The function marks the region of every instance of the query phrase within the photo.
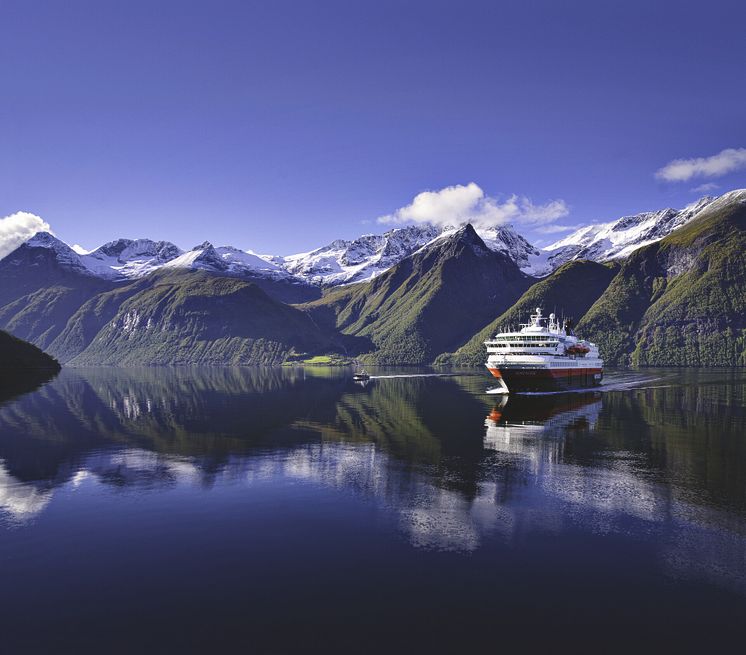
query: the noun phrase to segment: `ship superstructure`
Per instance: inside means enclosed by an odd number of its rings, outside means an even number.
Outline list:
[[[535,314],[531,314],[529,323],[521,325],[519,330],[499,333],[485,343],[488,355],[486,366],[493,376],[499,380],[501,389],[506,392],[537,391],[557,391],[597,386],[601,383],[603,375],[603,361],[600,357],[597,346],[576,336],[569,321],[560,322],[552,312],[547,319],[542,314],[541,309],[537,308]]]

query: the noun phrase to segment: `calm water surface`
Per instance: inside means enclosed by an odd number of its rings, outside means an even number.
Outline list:
[[[746,371],[653,370],[611,373],[602,392],[503,398],[486,394],[489,377],[473,372],[443,377],[387,377],[357,387],[348,371],[217,369],[67,370],[39,390],[0,402],[0,636],[4,652],[256,652],[495,652],[508,647],[590,646],[602,651],[614,646],[692,650],[743,643],[746,608]]]

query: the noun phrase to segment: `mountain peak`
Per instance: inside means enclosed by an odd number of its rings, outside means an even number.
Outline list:
[[[10,260],[15,257],[20,257],[23,261],[28,254],[35,253],[31,256],[40,261],[52,261],[66,269],[84,275],[93,275],[93,272],[86,267],[81,256],[76,253],[71,247],[49,232],[38,232],[5,258],[4,259]],[[39,259],[40,250],[44,255]]]
[[[31,247],[37,247],[56,248],[58,247],[69,248],[69,246],[49,232],[38,232],[24,243]]]
[[[484,251],[490,250],[489,249],[474,227],[471,223],[468,223],[457,230],[454,236],[460,241]]]
[[[120,238],[106,243],[91,251],[91,253],[99,253],[107,256],[118,257],[128,247],[134,242],[130,239]]]
[[[468,223],[458,229],[457,233],[459,233],[466,237],[473,238],[475,237],[480,240],[475,229],[471,223]]]
[[[451,231],[447,231],[443,233],[442,237],[433,243],[437,243],[442,240],[454,243],[459,243],[471,246],[479,251],[488,251],[489,249],[474,227],[470,222],[455,229],[451,228]]]
[[[121,238],[105,244],[88,253],[98,258],[107,257],[115,258],[119,263],[126,263],[138,259],[150,259],[155,258],[162,262],[172,259],[182,254],[181,250],[171,242],[163,241],[155,241],[148,239],[131,239]]]
[[[333,285],[372,280],[440,235],[441,230],[431,225],[416,225],[392,229],[382,234],[367,234],[350,241],[336,240],[325,246],[307,252],[285,257],[278,262],[292,275],[314,284],[325,285]]]
[[[70,246],[49,232],[38,232],[21,246],[32,248],[44,248],[53,251],[58,261],[79,267],[83,266],[81,258]]]
[[[264,256],[229,246],[214,247],[210,241],[205,241],[185,253],[171,242],[121,238],[109,242],[89,252],[73,249],[49,232],[38,233],[26,242],[29,247],[55,250],[57,261],[68,261],[71,266],[86,268],[91,275],[114,280],[131,279],[144,276],[163,266],[210,269],[253,278],[258,276],[288,279],[320,286],[332,286],[371,280],[431,244],[452,242],[468,243],[477,252],[490,251],[502,253],[512,259],[524,273],[539,277],[547,275],[568,261],[586,259],[600,262],[623,258],[642,246],[658,241],[687,224],[695,217],[733,203],[746,203],[746,189],[735,189],[716,198],[705,196],[678,210],[669,208],[623,216],[613,221],[588,224],[540,250],[529,242],[509,223],[490,226],[454,223],[446,227],[422,223],[400,226],[379,234],[365,234],[351,240],[337,239],[324,246],[302,253],[281,257]]]

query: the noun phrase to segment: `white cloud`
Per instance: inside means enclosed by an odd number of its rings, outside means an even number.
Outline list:
[[[27,212],[18,212],[0,219],[0,259],[9,254],[27,240],[39,232],[51,232],[50,225],[38,216]]]
[[[713,183],[705,183],[691,189],[691,192],[696,193],[707,193],[716,189],[720,188],[720,185]]]
[[[535,205],[529,198],[512,195],[502,202],[495,198],[486,195],[478,185],[472,182],[467,185],[454,185],[438,190],[419,193],[410,204],[400,208],[391,214],[377,218],[379,223],[427,223],[442,227],[453,226],[469,222],[478,227],[494,226],[510,222],[532,225],[546,225],[567,215],[569,210],[564,200],[554,200],[542,205]]]
[[[670,162],[656,172],[656,177],[669,182],[687,181],[695,177],[709,178],[722,176],[734,171],[746,168],[746,148],[730,148],[710,157],[686,159],[677,159]]]
[[[549,224],[535,228],[535,232],[543,234],[554,234],[579,229],[585,225],[563,225]]]

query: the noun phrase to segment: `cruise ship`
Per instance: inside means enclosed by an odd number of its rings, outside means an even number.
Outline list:
[[[529,323],[521,325],[519,330],[499,333],[492,339],[485,342],[488,355],[486,366],[500,384],[492,393],[560,391],[593,387],[600,385],[603,377],[603,361],[600,357],[597,346],[574,335],[571,323],[565,320],[562,326],[553,313],[547,319],[542,314],[541,309],[537,308],[536,313],[531,315]]]

